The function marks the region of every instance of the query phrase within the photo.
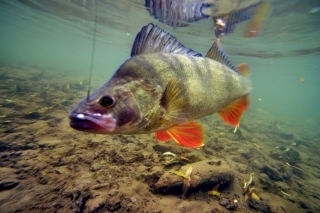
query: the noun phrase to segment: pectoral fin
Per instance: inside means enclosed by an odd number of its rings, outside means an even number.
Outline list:
[[[178,79],[176,78],[172,78],[168,83],[166,87],[162,97],[160,101],[160,105],[164,108],[165,112],[164,113],[163,118],[171,123],[173,123],[177,124],[184,123],[188,121],[185,108],[189,102],[188,97],[186,93],[185,85]]]
[[[172,139],[180,145],[183,146],[190,148],[195,148],[203,146],[204,136],[203,130],[202,126],[198,123],[194,121],[191,122],[171,127],[170,129],[164,130],[163,130],[156,132],[156,138],[162,141],[164,141]]]
[[[246,111],[249,105],[249,97],[247,96],[245,96],[235,101],[230,104],[225,108],[219,112],[219,114],[223,121],[232,125],[233,126],[238,127],[239,125],[240,119],[244,111]]]

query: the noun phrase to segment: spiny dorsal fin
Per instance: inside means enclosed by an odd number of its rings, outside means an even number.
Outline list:
[[[160,105],[165,109],[164,118],[169,121],[177,124],[184,123],[187,121],[187,117],[185,114],[186,110],[184,108],[189,102],[188,97],[186,94],[186,90],[185,86],[179,79],[175,78],[172,78],[168,83],[166,87],[160,102]]]
[[[236,72],[240,74],[239,70],[237,68],[231,61],[226,53],[219,43],[220,43],[218,38],[213,44],[209,50],[208,51],[206,57],[209,58],[210,58],[223,64],[227,66]]]
[[[131,57],[142,54],[159,53],[170,53],[188,55],[201,57],[202,55],[200,53],[196,52],[191,49],[186,47],[179,42],[174,36],[155,25],[151,23],[147,24],[149,25],[144,26],[141,30],[137,35],[134,42],[131,53]]]

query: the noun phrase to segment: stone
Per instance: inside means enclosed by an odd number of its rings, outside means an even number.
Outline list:
[[[247,201],[247,203],[249,207],[258,211],[262,213],[269,213],[271,212],[270,207],[268,203],[264,201],[260,201],[250,198]]]
[[[268,175],[268,176],[271,180],[278,181],[282,181],[283,179],[280,173],[271,167],[267,165],[265,165],[261,168],[261,172],[262,172]]]
[[[9,190],[17,186],[20,182],[14,181],[3,181],[5,182],[1,182],[0,185],[0,191]]]
[[[221,199],[219,202],[220,205],[226,207],[229,203],[230,201],[228,199],[222,198]]]
[[[112,190],[108,193],[110,197],[111,196],[114,196],[118,194],[119,192],[120,191],[114,189]]]
[[[137,202],[137,198],[136,197],[132,197],[129,199],[131,203],[133,203]]]
[[[209,160],[200,161],[192,164],[193,168],[192,172],[190,176],[190,184],[189,191],[196,190],[208,191],[210,189],[214,186],[218,184],[223,185],[227,185],[231,183],[234,179],[234,173],[227,164],[222,164],[218,166],[211,164]],[[151,186],[152,190],[156,193],[177,193],[177,190],[182,192],[182,187],[184,178],[173,173],[169,171],[166,171],[155,184]],[[184,173],[189,169],[191,165],[189,164],[180,168],[180,172]]]

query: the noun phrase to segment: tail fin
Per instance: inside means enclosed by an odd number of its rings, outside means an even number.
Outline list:
[[[250,37],[254,37],[258,35],[261,29],[262,25],[266,18],[269,10],[269,4],[265,2],[257,6],[255,16],[251,19],[247,25],[244,35],[244,37],[248,38]]]

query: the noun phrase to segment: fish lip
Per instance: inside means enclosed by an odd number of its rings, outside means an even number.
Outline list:
[[[101,132],[112,133],[114,130],[116,126],[116,120],[113,116],[109,114],[91,113],[85,112],[87,113],[75,113],[71,112],[69,115],[70,122],[70,126],[75,129],[83,131],[96,132]]]

